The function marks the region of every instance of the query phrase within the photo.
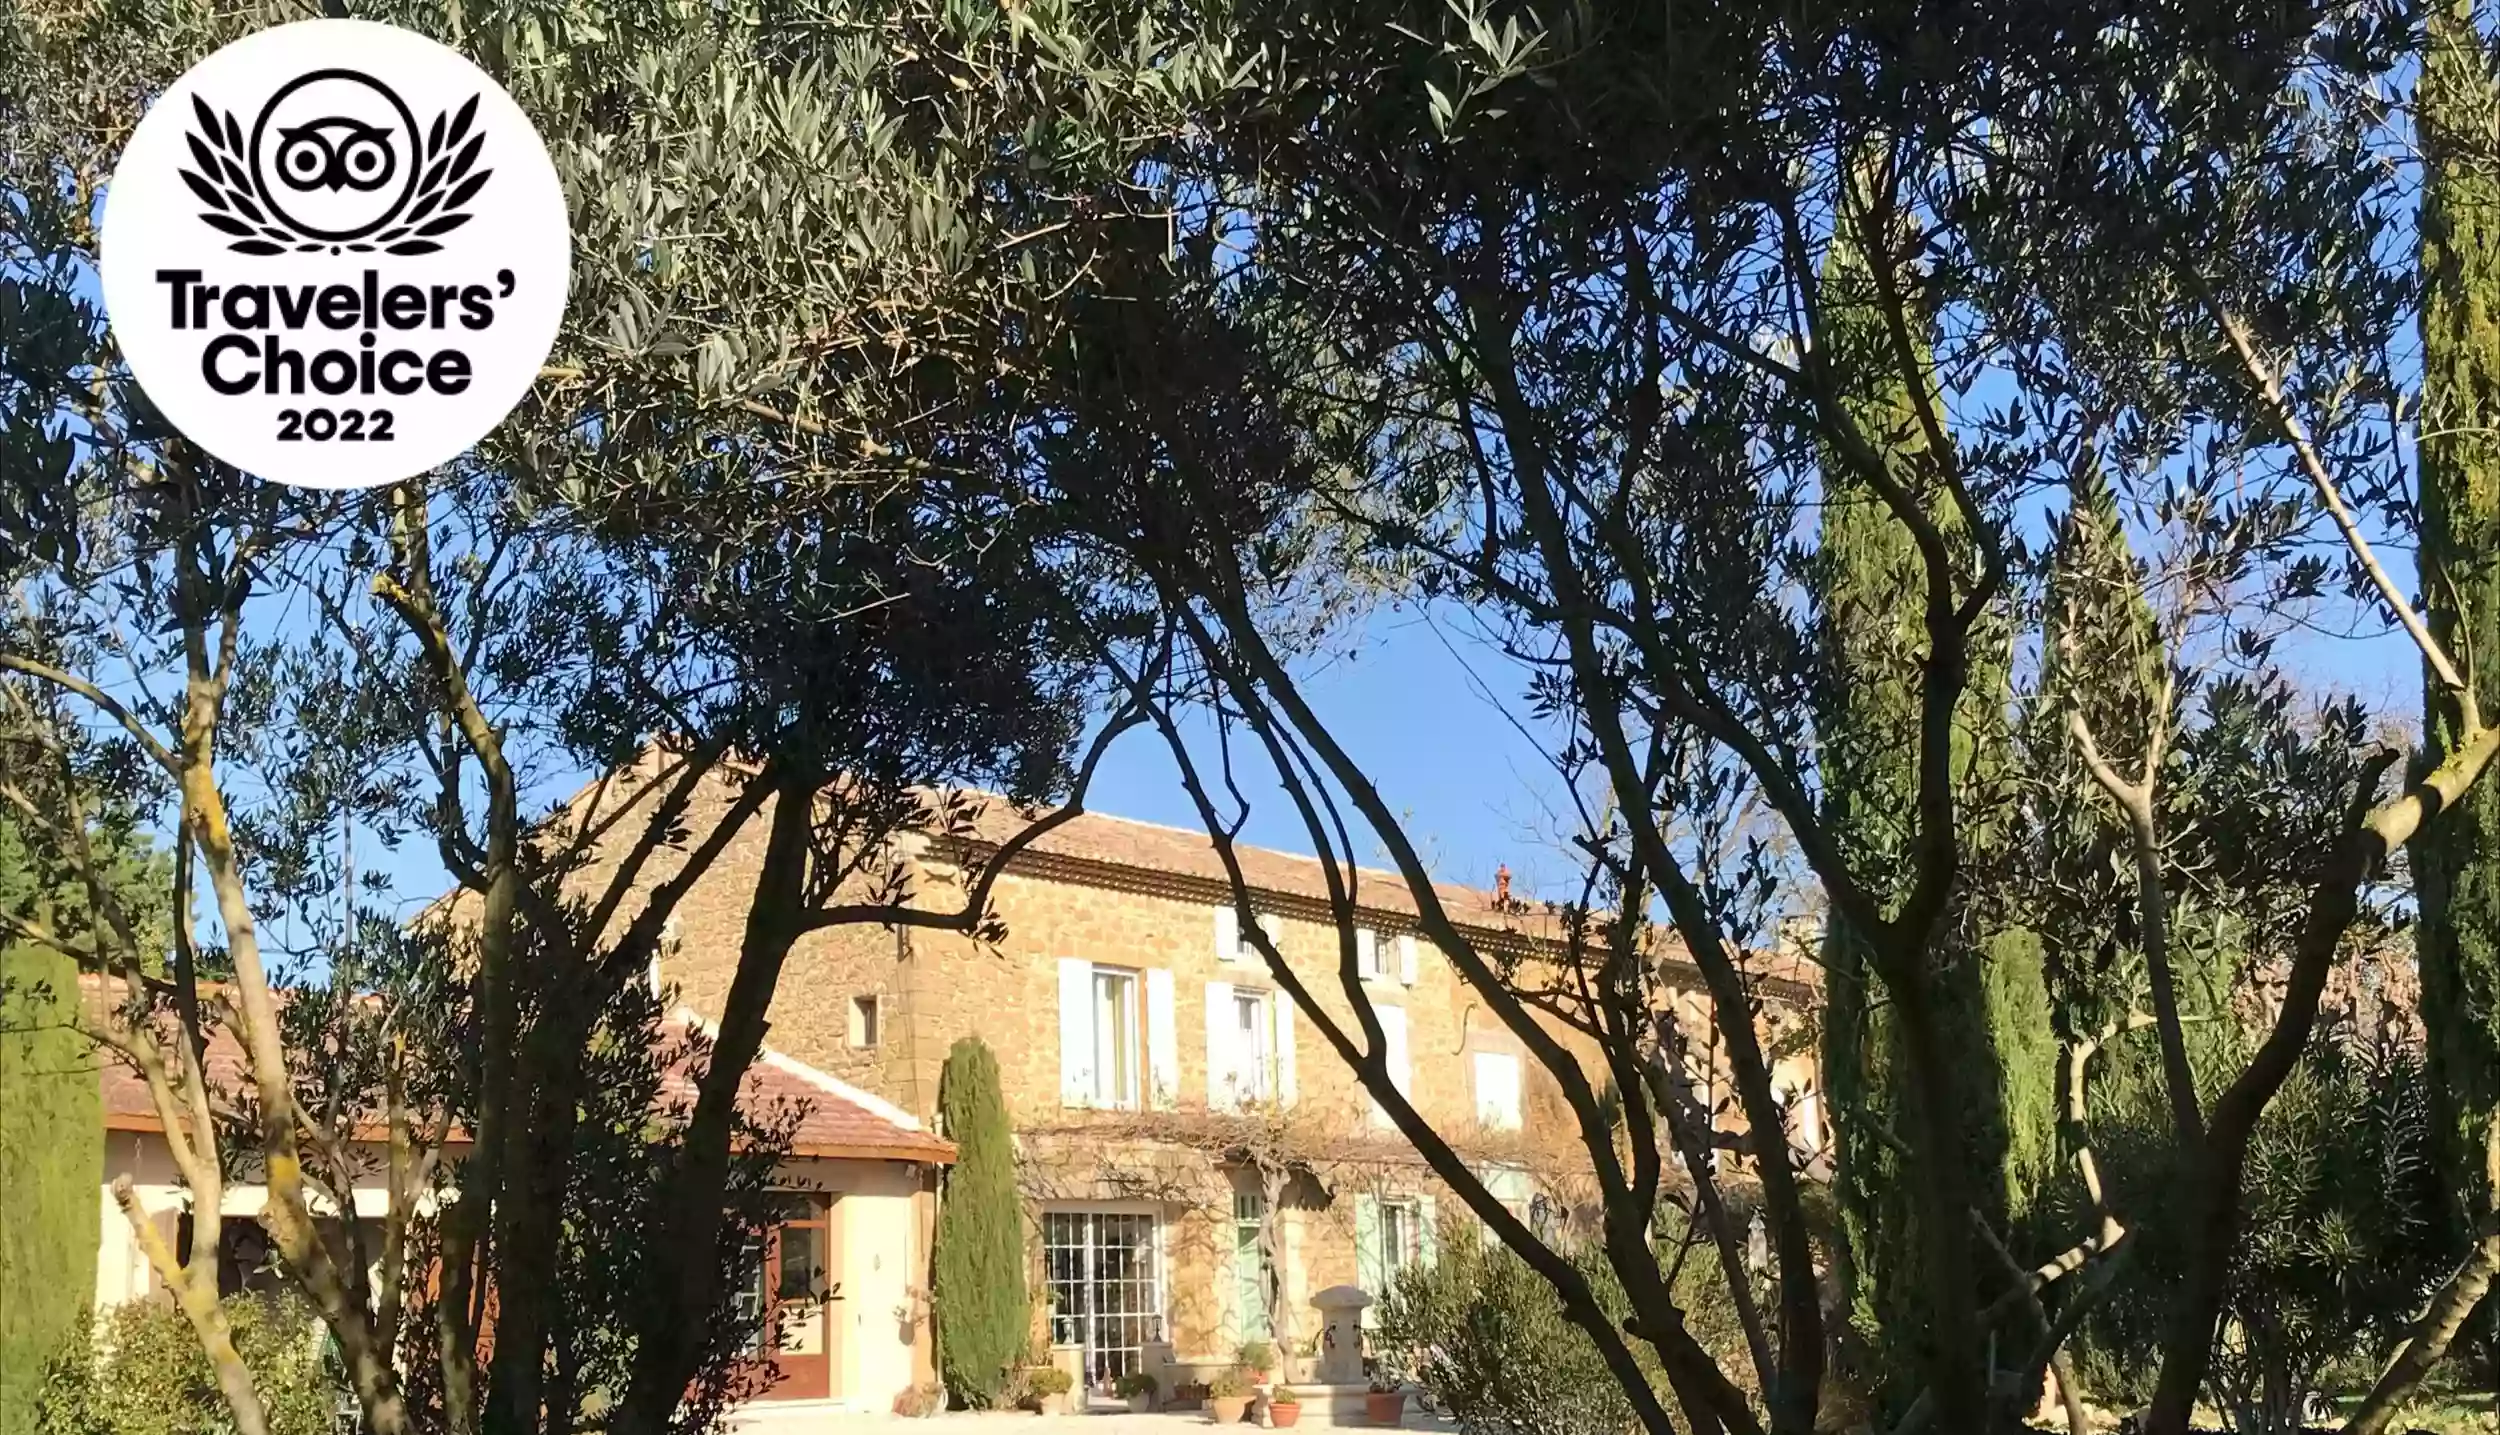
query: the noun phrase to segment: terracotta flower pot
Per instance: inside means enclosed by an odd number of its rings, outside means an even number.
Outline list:
[[[1373,1391],[1365,1394],[1365,1415],[1368,1422],[1376,1426],[1395,1427],[1402,1425],[1406,1395],[1404,1391],[1384,1392]]]
[[[1278,1428],[1291,1428],[1298,1424],[1302,1406],[1297,1402],[1271,1402],[1269,1409],[1274,1426]]]
[[[1247,1395],[1236,1396],[1210,1395],[1207,1399],[1213,1422],[1222,1425],[1237,1424],[1244,1420],[1251,1398]]]

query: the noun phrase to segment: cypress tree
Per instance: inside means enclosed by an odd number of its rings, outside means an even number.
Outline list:
[[[1824,465],[1820,618],[1827,668],[1818,692],[1818,750],[1827,820],[1880,901],[1891,903],[1905,894],[1916,801],[1920,677],[1926,653],[1923,572],[1911,532],[1846,464],[1830,457]],[[1893,1148],[1865,1132],[1868,1121],[1909,1130],[1907,1079],[1863,938],[1835,919],[1826,936],[1822,1070],[1827,1093],[1837,1113],[1835,1193],[1844,1234],[1838,1272],[1856,1324],[1875,1344],[1877,1370],[1913,1380],[1926,1361],[1914,1344],[1929,1324],[1915,1208]],[[1990,1175],[1980,1188],[1999,1227],[2024,1215],[2055,1160],[2055,1045],[2036,935],[1965,912],[1949,935],[1937,971],[1936,1003],[1950,1049],[1972,1057],[1962,1068],[1961,1158]],[[1846,242],[1835,242],[1823,277],[1823,336],[1859,431],[1907,476],[1926,443],[1863,261]],[[1952,749],[1970,837],[1984,845],[1996,825],[1994,785],[2006,766],[2010,628],[1998,621],[1979,632]],[[1949,535],[1962,529],[1951,505],[1938,493],[1931,510]]]
[[[0,945],[0,1192],[6,1192],[6,1218],[0,1218],[0,1435],[33,1435],[34,1407],[45,1363],[76,1330],[93,1294],[98,1243],[103,1140],[97,1065],[88,1044],[68,1026],[78,995],[78,971],[71,959],[47,948]],[[0,903],[32,906],[32,867],[12,825],[0,818]]]
[[[955,1041],[940,1075],[939,1108],[944,1132],[958,1147],[957,1161],[945,1180],[933,1255],[932,1299],[939,1369],[944,1383],[959,1402],[980,1409],[996,1403],[1009,1370],[1026,1351],[1030,1318],[1026,1290],[1026,1251],[1011,1126],[995,1055],[978,1037]]]
[[[2470,0],[2443,0],[2432,7],[2416,115],[2426,174],[2421,206],[2423,396],[2418,434],[2421,499],[2419,566],[2429,626],[2450,656],[2470,665],[2485,722],[2500,721],[2500,430],[2500,187],[2488,126],[2500,98]],[[2420,833],[2411,849],[2420,914],[2417,937],[2430,1074],[2451,1189],[2476,1210],[2483,1204],[2483,1126],[2500,1092],[2500,785],[2486,781]],[[2434,679],[2426,678],[2424,758],[2438,762],[2458,741],[2461,715]]]

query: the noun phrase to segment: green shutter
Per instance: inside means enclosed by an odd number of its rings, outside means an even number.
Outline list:
[[[1357,1283],[1376,1303],[1363,1308],[1360,1321],[1365,1329],[1377,1324],[1377,1304],[1387,1293],[1386,1269],[1381,1253],[1379,1208],[1377,1198],[1366,1193],[1355,1196],[1355,1236],[1357,1259]]]
[[[1437,1222],[1435,1196],[1425,1195],[1418,1199],[1417,1206],[1419,1228],[1418,1243],[1419,1264],[1425,1268],[1433,1267],[1437,1258]]]

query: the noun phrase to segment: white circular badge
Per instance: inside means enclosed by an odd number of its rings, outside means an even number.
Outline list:
[[[100,242],[101,283],[111,326],[139,384],[177,429],[221,460],[265,479],[326,489],[368,486],[401,480],[457,457],[484,436],[522,400],[555,340],[567,301],[570,248],[567,208],[555,170],[531,122],[491,78],[453,50],[397,27],[352,20],[310,20],[260,31],[210,54],[171,86],[139,123],[107,190]]]

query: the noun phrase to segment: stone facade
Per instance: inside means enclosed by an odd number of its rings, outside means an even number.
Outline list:
[[[1381,1116],[1307,1008],[1289,1001],[1257,955],[1225,951],[1231,903],[1203,835],[1088,815],[1003,866],[989,894],[995,941],[937,928],[859,924],[812,931],[791,950],[776,988],[768,1039],[774,1047],[930,1122],[946,1050],[961,1036],[979,1037],[998,1055],[1032,1211],[1037,1298],[1059,1278],[1060,1307],[1035,1316],[1097,1379],[1133,1367],[1174,1375],[1227,1363],[1261,1326],[1247,1269],[1262,1236],[1276,1254],[1281,1300],[1264,1325],[1286,1346],[1283,1371],[1307,1379],[1316,1292],[1337,1285],[1384,1285],[1386,1261],[1429,1256],[1435,1226],[1466,1211]],[[1365,942],[1377,965],[1362,987],[1374,1008],[1403,1015],[1410,1098],[1522,1215],[1561,1221],[1587,1216],[1570,1172],[1586,1166],[1559,1086],[1418,930],[1413,900],[1390,875],[1364,873],[1359,939],[1333,924],[1316,862],[1265,852],[1252,854],[1253,905],[1319,1013],[1362,1040],[1338,973],[1346,942]],[[746,906],[770,814],[751,823],[680,906],[656,976],[699,1013],[718,1015],[736,966]],[[951,913],[997,851],[997,837],[960,832],[901,843],[912,906]],[[1088,1091],[1067,1007],[1096,969],[1109,975],[1132,1087],[1105,1102]],[[1236,1103],[1223,1075],[1248,1063],[1209,1055],[1242,993],[1268,993],[1266,1102]],[[1445,888],[1449,911],[1481,945],[1543,941],[1539,919],[1504,895]],[[1766,981],[1775,1010],[1811,995],[1800,981]],[[1812,1075],[1800,1056],[1782,1064],[1783,1082],[1805,1095]],[[1148,1303],[1152,1336],[1111,1309]],[[1707,1003],[1694,996],[1686,1020],[1707,1023]],[[1487,1104],[1518,1123],[1480,1124]]]

